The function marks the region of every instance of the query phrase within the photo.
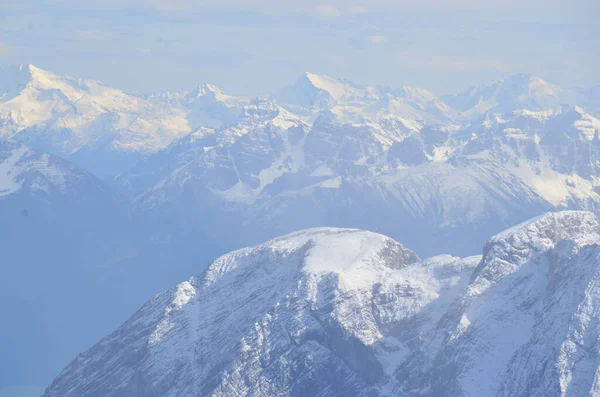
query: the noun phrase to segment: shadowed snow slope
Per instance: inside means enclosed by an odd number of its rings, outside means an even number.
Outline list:
[[[598,352],[600,296],[597,283],[600,276],[600,224],[591,212],[549,213],[491,238],[482,256],[462,259],[442,255],[422,261],[396,241],[378,234],[352,229],[309,229],[222,256],[203,273],[152,299],[118,330],[75,359],[47,389],[45,396],[314,396],[400,396],[409,395],[444,396],[567,396],[598,395],[600,357]]]

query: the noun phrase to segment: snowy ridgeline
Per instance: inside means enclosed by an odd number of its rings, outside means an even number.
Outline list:
[[[0,138],[17,140],[35,149],[71,160],[129,197],[137,216],[159,218],[157,224],[185,211],[185,220],[208,213],[241,220],[252,231],[272,227],[276,233],[266,237],[314,226],[350,226],[380,231],[406,242],[418,244],[391,228],[388,222],[376,222],[384,213],[397,212],[396,222],[407,222],[447,236],[466,226],[488,235],[546,210],[571,208],[595,211],[599,207],[600,121],[593,116],[596,108],[589,100],[538,78],[520,74],[452,96],[440,97],[419,88],[366,87],[344,80],[305,72],[294,84],[268,97],[249,98],[230,96],[208,83],[190,91],[142,96],[112,88],[95,81],[62,76],[28,65],[0,68]],[[10,170],[15,156],[0,162],[0,193],[18,189]],[[382,211],[362,218],[355,214],[365,208],[378,208]],[[171,238],[172,230],[156,231],[155,240]],[[315,214],[304,221],[295,217],[300,213]],[[478,244],[457,252],[475,249]]]
[[[590,212],[568,211],[543,215],[490,238],[482,256],[461,258],[444,255],[421,261],[414,253],[386,236],[354,229],[312,228],[225,255],[214,261],[200,277],[194,277],[148,302],[119,329],[73,360],[47,389],[44,397],[251,396],[595,396],[600,394],[600,222]]]

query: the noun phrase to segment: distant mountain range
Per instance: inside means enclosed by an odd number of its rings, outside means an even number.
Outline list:
[[[58,75],[30,65],[0,67],[0,216],[7,276],[0,284],[7,326],[0,328],[0,336],[9,342],[0,346],[0,390],[4,385],[46,383],[68,359],[126,319],[133,309],[159,291],[176,283],[218,255],[298,230],[317,227],[358,228],[384,234],[414,249],[422,259],[441,254],[464,256],[478,254],[489,236],[547,211],[585,210],[600,214],[600,98],[597,87],[581,89],[562,88],[534,76],[520,75],[443,98],[420,88],[369,87],[340,79],[305,72],[296,82],[269,96],[241,97],[230,95],[207,83],[187,91],[144,95],[117,90],[95,81]],[[31,323],[18,323],[24,312],[29,312]],[[70,333],[61,332],[67,322]]]

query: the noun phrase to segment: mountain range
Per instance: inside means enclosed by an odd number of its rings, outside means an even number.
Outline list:
[[[299,230],[320,227],[357,228],[384,234],[410,248],[422,259],[447,254],[465,258],[479,253],[490,236],[547,211],[584,210],[600,214],[600,103],[596,88],[563,88],[534,76],[517,75],[454,95],[439,96],[422,89],[406,86],[399,88],[363,86],[346,80],[305,72],[292,84],[269,96],[247,97],[231,95],[208,83],[185,91],[144,94],[125,92],[96,81],[60,75],[29,65],[0,67],[0,213],[4,263],[8,264],[0,289],[7,326],[1,327],[0,366],[0,388],[15,384],[46,384],[69,359],[118,325],[151,296],[199,270],[197,266],[234,249],[259,243]],[[23,312],[29,313],[27,323],[19,322]],[[446,267],[444,260],[431,266]]]

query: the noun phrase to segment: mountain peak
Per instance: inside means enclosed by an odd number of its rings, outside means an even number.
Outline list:
[[[309,72],[305,72],[297,82],[301,82],[304,80],[308,81],[311,85],[318,89],[328,92],[332,97],[338,100],[348,95],[362,95],[365,89],[366,88],[349,80],[341,78],[335,78],[325,75],[321,75]]]
[[[60,76],[55,73],[45,70],[36,66],[32,64],[22,64],[18,66],[19,72],[28,75],[32,81],[45,82],[49,80],[57,80],[65,77]]]
[[[67,75],[60,75],[43,69],[31,64],[21,64],[19,65],[8,65],[0,68],[0,96],[4,90],[12,93],[12,95],[18,95],[19,92],[27,87],[44,90],[49,89],[57,89],[63,92],[71,92],[80,88],[81,84],[84,80],[71,77]],[[12,87],[12,90],[2,89],[3,84],[6,87]],[[89,80],[85,80],[89,83],[102,84]]]
[[[338,79],[325,75],[321,75],[309,72],[305,72],[299,79],[300,82],[304,80],[311,84],[315,87],[329,92],[333,91],[341,85],[349,85],[354,86],[354,84],[350,82],[343,79]]]
[[[545,94],[546,95],[557,95],[562,92],[562,88],[539,77],[533,75],[521,73],[510,76],[502,81],[498,82],[499,85],[507,88],[505,89],[514,89],[529,90],[530,93],[537,91],[537,95]]]
[[[32,64],[21,64],[19,67],[20,70],[26,70],[30,72],[31,73],[41,72],[45,72],[43,69],[39,68]]]
[[[113,390],[115,396],[140,396],[153,394],[172,395],[251,395],[255,390],[257,395],[356,395],[367,389],[374,391],[368,395],[388,395],[375,392],[402,361],[397,358],[403,345],[384,336],[388,329],[404,324],[403,319],[416,319],[408,340],[418,333],[423,322],[434,322],[439,316],[439,305],[420,319],[417,315],[421,309],[427,310],[443,290],[456,295],[458,280],[464,281],[472,263],[455,265],[456,259],[451,257],[421,265],[414,254],[390,238],[375,233],[353,229],[319,228],[298,232],[255,246],[232,252],[217,259],[200,278],[194,277],[149,302],[116,332],[92,349],[82,354],[53,382],[44,395],[65,397],[97,394],[100,386]],[[242,379],[237,375],[250,366],[256,375]],[[324,393],[333,379],[339,393]],[[115,350],[116,345],[125,340],[128,348]],[[133,363],[126,372],[122,363]],[[134,390],[136,382],[145,386]],[[375,346],[382,346],[382,351],[374,351]]]
[[[188,95],[189,98],[209,97],[213,99],[218,99],[224,97],[225,95],[222,90],[214,85],[207,83],[203,83],[193,90]]]
[[[554,108],[563,102],[563,90],[558,86],[548,82],[538,77],[527,74],[516,74],[489,85],[476,86],[460,94],[443,97],[444,102],[459,112],[462,117],[471,118],[488,112],[505,113],[522,109],[533,111],[546,110]]]
[[[340,102],[365,98],[366,92],[365,88],[344,79],[335,79],[328,76],[315,74],[310,72],[304,72],[296,81],[293,85],[289,86],[278,93],[275,97],[281,103],[298,106],[324,109],[329,108]]]
[[[496,282],[517,271],[521,265],[529,260],[533,256],[555,249],[558,245],[567,243],[571,245],[570,250],[600,243],[600,223],[598,219],[593,213],[585,211],[562,211],[560,212],[550,212],[508,229],[496,235],[489,240],[484,250],[483,260],[474,273],[473,278],[472,289],[478,293],[486,289]]]
[[[491,238],[488,244],[491,245],[508,241],[518,241],[521,245],[526,242],[530,242],[534,246],[541,248],[556,244],[565,239],[584,245],[596,243],[600,243],[600,224],[597,217],[591,212],[585,211],[562,211],[560,212],[550,212],[527,221],[504,231]]]
[[[329,228],[314,228],[286,235],[256,246],[232,252],[219,258],[209,266],[202,277],[201,283],[205,288],[220,280],[226,279],[227,274],[234,271],[239,273],[241,265],[253,265],[248,271],[256,272],[253,257],[257,258],[260,265],[273,266],[278,256],[287,257],[298,251],[301,264],[300,269],[302,273],[329,273],[347,277],[355,282],[360,283],[375,276],[369,269],[376,268],[380,265],[398,268],[418,261],[416,254],[390,238],[376,233],[353,229]],[[394,254],[395,262],[378,262],[371,260],[388,251]],[[296,269],[298,264],[282,262],[278,266],[294,265]],[[360,273],[360,277],[349,277]]]
[[[316,86],[318,86],[320,81],[326,79],[332,79],[327,76],[323,76],[310,72],[304,72],[299,78],[298,80],[305,79]]]

